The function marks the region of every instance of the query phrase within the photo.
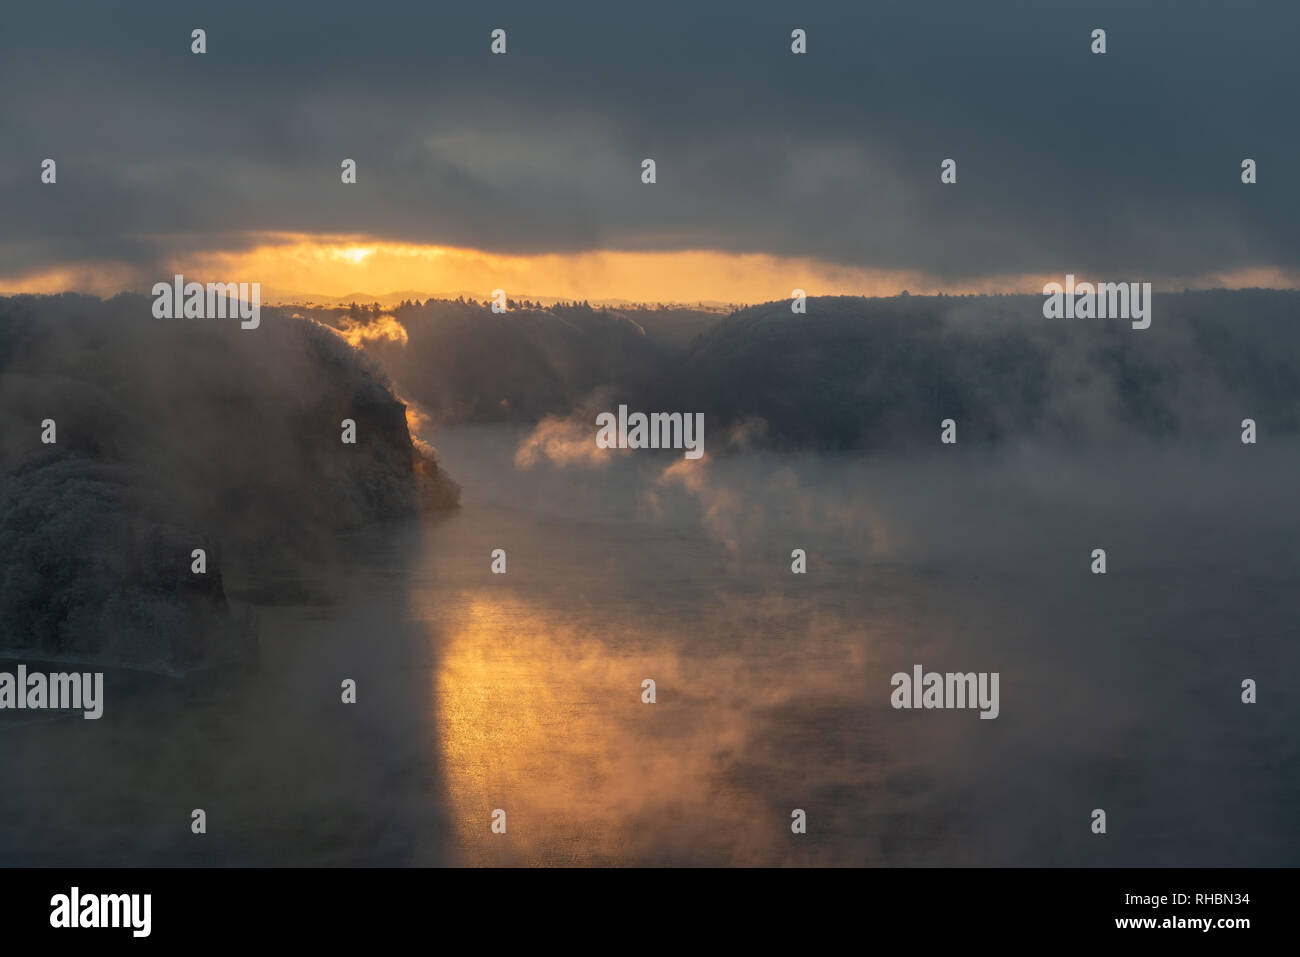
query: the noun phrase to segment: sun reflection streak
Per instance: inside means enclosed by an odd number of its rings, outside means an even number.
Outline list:
[[[789,859],[783,814],[771,806],[773,796],[741,781],[746,761],[779,744],[765,738],[772,715],[797,698],[835,701],[855,694],[854,670],[813,654],[800,669],[787,660],[755,663],[736,653],[710,657],[707,664],[678,657],[675,636],[634,629],[615,644],[592,637],[588,622],[573,623],[545,606],[494,591],[465,593],[447,627],[435,684],[439,743],[460,853],[471,863],[503,865],[665,863],[694,860],[705,847],[715,859],[748,865]],[[507,837],[492,834],[488,823],[497,807],[507,811]],[[654,676],[660,690],[654,705],[641,702],[641,681]]]

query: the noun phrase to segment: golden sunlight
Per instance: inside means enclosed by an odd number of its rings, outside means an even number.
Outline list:
[[[311,297],[377,296],[405,291],[435,296],[461,295],[486,300],[497,287],[513,298],[739,303],[788,298],[796,287],[813,295],[836,294],[892,295],[906,288],[914,292],[949,291],[943,283],[928,280],[921,273],[841,267],[808,259],[787,259],[764,254],[737,254],[706,250],[643,252],[609,250],[524,256],[492,253],[475,249],[368,241],[363,238],[275,234],[247,251],[202,253],[174,263],[174,270],[189,275],[250,276],[261,281],[266,301],[303,301]],[[961,291],[975,292],[1011,287],[997,279],[968,284]]]
[[[707,708],[708,720],[688,716],[689,709],[667,702],[648,708],[638,697],[642,677],[649,672],[676,686],[693,685],[676,656],[659,645],[648,655],[621,653],[565,621],[566,614],[512,598],[468,592],[449,626],[436,681],[437,731],[459,843],[474,859],[501,864],[611,863],[625,858],[631,846],[640,846],[667,817],[687,836],[664,852],[685,855],[690,846],[714,843],[731,858],[754,859],[766,848],[761,803],[754,794],[717,792],[718,754],[742,751],[750,731],[747,716],[728,699],[710,703],[705,695],[692,699]],[[495,809],[504,809],[510,841],[498,841],[486,825]],[[713,809],[727,824],[703,813],[693,822],[681,819],[686,808]]]
[[[199,280],[259,281],[264,303],[307,303],[351,297],[363,300],[391,295],[488,299],[497,288],[513,299],[740,304],[789,299],[797,288],[812,296],[842,295],[893,296],[905,290],[915,294],[1041,293],[1044,283],[1061,280],[1061,275],[1003,274],[952,280],[918,271],[847,266],[809,258],[703,250],[647,251],[605,250],[514,255],[469,248],[390,242],[367,236],[260,232],[246,249],[190,251],[152,270],[107,264],[73,265],[25,275],[0,276],[0,290],[12,293],[53,293],[76,290],[108,295],[127,290],[144,291],[159,278],[179,273]],[[1300,272],[1262,266],[1192,277],[1151,277],[1158,289],[1244,288],[1249,287],[1300,288]]]

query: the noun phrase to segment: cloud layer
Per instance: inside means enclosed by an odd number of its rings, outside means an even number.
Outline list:
[[[1288,5],[1253,7],[1236,13],[1155,3],[1014,5],[993,9],[954,2],[873,5],[752,3],[703,7],[674,0],[647,11],[585,2],[553,9],[513,2],[459,10],[384,2],[315,4],[308,13],[243,2],[190,10],[152,1],[111,9],[83,2],[17,9],[0,41],[0,82],[23,93],[0,104],[1,281],[74,265],[73,284],[97,266],[146,279],[179,253],[248,248],[267,232],[343,233],[512,254],[621,250],[703,249],[800,257],[863,269],[912,270],[958,283],[980,276],[1098,271],[1123,279],[1300,266],[1296,184],[1284,171],[1298,144],[1285,97],[1300,77],[1291,46],[1300,11]],[[59,162],[58,186],[41,185],[38,164],[47,156]],[[1244,156],[1259,162],[1259,184],[1243,187],[1238,174]],[[939,163],[950,156],[959,162],[956,186],[939,184]],[[207,30],[208,53],[191,55],[188,36],[195,26]],[[508,30],[508,55],[489,54],[489,32]],[[808,54],[790,54],[790,29],[808,31]],[[1089,33],[1107,28],[1109,53],[1089,53]],[[359,163],[355,187],[338,181],[343,158]],[[657,159],[658,183],[639,182],[644,157]]]

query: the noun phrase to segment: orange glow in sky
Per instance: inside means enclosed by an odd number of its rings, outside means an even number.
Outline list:
[[[905,288],[917,292],[948,291],[946,285],[927,280],[922,273],[841,267],[808,259],[702,250],[660,252],[626,251],[506,255],[467,248],[397,244],[360,238],[289,235],[244,252],[203,254],[182,265],[193,274],[260,277],[263,287],[281,296],[345,296],[357,293],[376,295],[405,290],[434,294],[461,293],[484,299],[499,287],[511,298],[535,297],[594,300],[759,302],[790,297],[796,287],[814,295],[840,294],[893,295]],[[997,280],[975,282],[959,291],[992,291],[1008,287]]]
[[[905,290],[915,294],[1040,293],[1045,282],[1062,280],[1062,275],[1005,274],[952,281],[917,271],[843,266],[807,258],[701,250],[651,252],[610,250],[511,256],[469,248],[395,243],[369,237],[266,233],[247,249],[191,252],[166,264],[159,276],[111,266],[68,266],[18,277],[0,277],[0,291],[47,293],[74,290],[108,295],[128,288],[147,292],[152,283],[180,273],[193,280],[261,282],[263,303],[319,298],[381,296],[395,292],[486,299],[499,287],[511,298],[554,298],[605,301],[756,303],[790,298],[796,288],[810,295],[891,296]],[[1156,286],[1167,288],[1300,287],[1300,276],[1268,266],[1227,273],[1169,280]]]

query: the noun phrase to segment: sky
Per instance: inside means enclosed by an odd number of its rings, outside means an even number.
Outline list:
[[[676,301],[754,301],[808,294],[1029,291],[1068,273],[1103,281],[1151,281],[1159,287],[1300,286],[1300,187],[1293,167],[1300,140],[1293,109],[1300,68],[1293,46],[1300,6],[1290,2],[814,2],[496,3],[121,3],[53,1],[9,8],[0,40],[0,291],[143,291],[180,270],[199,280],[260,281],[270,298],[420,291]],[[807,54],[790,53],[792,29],[807,30]],[[191,54],[191,29],[207,31],[207,53]],[[57,184],[41,183],[41,160],[57,160]],[[1241,161],[1257,161],[1258,183],[1241,184]],[[506,29],[507,54],[489,52],[494,28]],[[1091,53],[1091,31],[1107,30],[1107,54]],[[956,159],[957,183],[940,183],[940,163]],[[357,183],[339,181],[344,158],[357,161]],[[642,159],[655,159],[657,182],[641,183]]]

